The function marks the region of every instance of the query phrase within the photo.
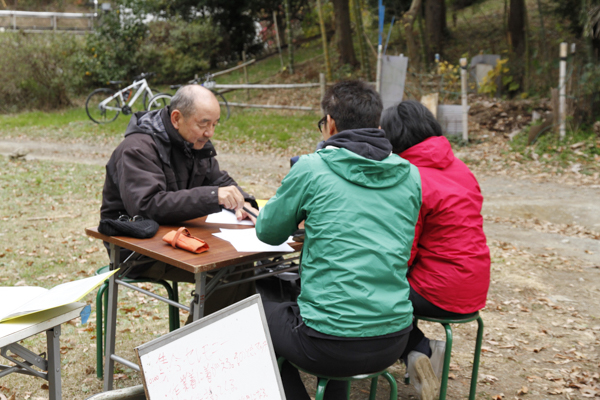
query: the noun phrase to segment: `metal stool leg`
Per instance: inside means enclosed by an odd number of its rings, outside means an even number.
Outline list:
[[[397,383],[395,378],[392,374],[387,371],[382,374],[382,375],[388,382],[390,386],[390,400],[397,400],[398,396],[398,392]]]
[[[441,324],[444,326],[446,334],[446,348],[444,358],[444,362],[441,380],[440,385],[440,389],[439,400],[445,400],[447,392],[447,388],[451,355],[453,340],[453,336],[452,329],[450,324]]]
[[[376,398],[377,389],[378,381],[378,377],[375,377],[371,379],[371,383],[370,390],[369,400],[375,400]]]
[[[315,396],[315,400],[323,400],[327,383],[329,382],[329,379],[322,378],[318,378],[318,383],[316,392]]]
[[[477,320],[478,325],[476,345],[473,364],[471,381],[469,397],[469,400],[475,400],[476,392],[476,388],[478,377],[478,371],[480,359],[482,344],[484,325],[480,316]]]
[[[96,298],[96,344],[97,348],[96,355],[96,371],[98,379],[103,379],[103,319],[104,299],[108,287],[108,283],[103,283],[99,289]]]

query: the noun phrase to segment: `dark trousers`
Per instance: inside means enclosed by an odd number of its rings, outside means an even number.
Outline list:
[[[390,337],[377,337],[359,340],[338,340],[311,336],[312,330],[305,325],[300,314],[298,304],[294,302],[279,303],[266,300],[263,304],[275,352],[278,357],[282,357],[307,371],[322,375],[343,377],[360,374],[378,372],[392,365],[401,356],[408,339],[408,333]],[[299,374],[298,370],[288,363],[285,363],[281,372],[286,398],[290,400],[300,399],[305,400],[310,399]],[[347,383],[342,381],[330,381],[326,387],[325,400],[346,399],[346,391]]]
[[[256,294],[256,289],[254,281],[237,285],[233,285],[225,288],[216,290],[205,300],[204,317],[219,310],[233,304],[250,296]],[[134,267],[127,277],[133,279],[164,280],[174,282],[182,282],[195,283],[195,277],[193,273],[173,266],[162,263],[156,264],[148,266],[142,266]],[[123,262],[132,252],[121,247],[120,262]],[[250,271],[242,274],[236,275],[236,279],[243,279],[254,276],[254,272]],[[239,269],[247,268],[248,265],[238,266]],[[106,249],[110,252],[106,242],[105,243]],[[187,321],[191,321],[191,314]],[[211,279],[207,278],[207,284]]]
[[[433,304],[424,298],[411,287],[410,292],[409,299],[412,303],[414,311],[414,314],[434,318],[462,318],[471,314],[460,314],[447,311]],[[405,360],[410,352],[414,350],[430,356],[431,355],[431,351],[429,347],[429,339],[427,339],[422,331],[413,322],[413,328],[410,333],[408,343],[402,356],[402,359]]]

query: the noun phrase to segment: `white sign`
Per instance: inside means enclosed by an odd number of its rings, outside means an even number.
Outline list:
[[[147,398],[151,400],[175,399],[180,400],[208,399],[213,400],[254,400],[265,399],[280,400],[285,399],[265,317],[259,295],[255,295],[218,312],[136,348],[143,377]]]

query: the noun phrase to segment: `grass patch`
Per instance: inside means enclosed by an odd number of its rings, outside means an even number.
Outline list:
[[[104,167],[78,164],[56,164],[44,161],[12,161],[0,156],[0,270],[0,284],[4,286],[37,286],[51,288],[61,283],[92,276],[97,269],[109,262],[101,241],[85,236],[84,228],[98,225]],[[95,312],[84,327],[77,318],[72,324],[63,324],[61,339],[62,391],[64,399],[81,399],[102,391],[102,381],[96,380]],[[127,291],[121,291],[119,299],[119,319],[117,341],[117,352],[134,361],[133,347],[168,332],[168,306]],[[9,398],[13,393],[17,399],[30,398],[47,398],[47,391],[41,388],[42,381],[33,377],[14,374],[1,379],[4,392]],[[121,374],[115,383],[115,387],[126,387],[141,383],[137,373],[119,365],[116,372]],[[25,339],[24,345],[39,354],[46,351],[44,334]],[[191,286],[180,284],[181,301],[188,302]],[[95,311],[95,292],[83,298]]]
[[[568,131],[564,140],[560,140],[559,135],[553,132],[549,132],[540,136],[534,144],[527,146],[528,130],[515,138],[510,144],[511,150],[521,155],[527,160],[537,160],[546,164],[552,164],[562,169],[573,168],[573,164],[580,164],[578,171],[584,174],[592,174],[600,171],[598,164],[600,160],[600,139],[588,128],[572,131]]]
[[[215,140],[234,142],[239,145],[250,144],[260,150],[298,148],[312,151],[320,136],[315,124],[319,118],[317,114],[310,112],[270,111],[234,108],[230,119],[221,123],[216,129]],[[84,109],[76,108],[53,113],[29,112],[20,114],[0,116],[0,138],[7,140],[35,140],[59,142],[80,142],[96,145],[115,145],[121,141],[130,117],[121,115],[111,124],[97,125],[89,120]]]

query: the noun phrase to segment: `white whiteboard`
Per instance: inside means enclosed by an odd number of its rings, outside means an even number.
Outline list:
[[[136,348],[143,377],[146,395],[149,400],[164,400],[168,399],[187,400],[205,399],[216,400],[256,400],[260,399],[285,400],[284,394],[262,305],[259,295],[255,295],[218,312]]]

